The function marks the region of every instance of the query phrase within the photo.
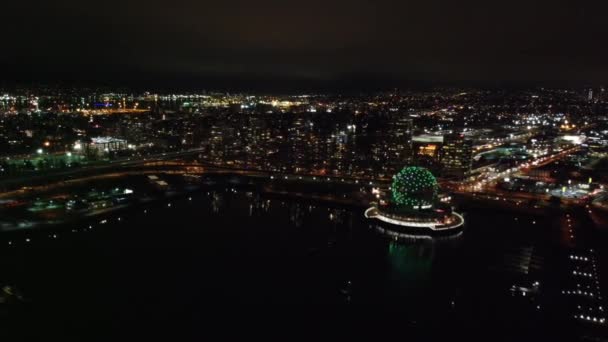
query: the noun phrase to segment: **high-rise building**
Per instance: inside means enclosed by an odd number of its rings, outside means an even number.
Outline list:
[[[441,163],[443,167],[443,174],[447,176],[463,177],[470,171],[472,166],[473,146],[472,141],[460,133],[457,133],[444,136],[444,143],[442,148]]]
[[[402,151],[408,154],[412,152],[412,141],[413,127],[413,123],[412,119],[408,118],[399,118],[393,123],[391,128],[398,144],[398,147],[402,149]]]
[[[414,154],[412,144],[413,126],[413,122],[411,118],[400,116],[402,117],[394,117],[389,125],[388,130],[386,133],[390,139],[387,140],[388,146],[388,161],[393,168],[390,173],[396,172],[402,165],[406,165],[411,163]]]

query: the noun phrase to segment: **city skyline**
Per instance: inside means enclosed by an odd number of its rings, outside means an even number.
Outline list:
[[[398,326],[427,337],[479,337],[491,332],[507,340],[558,336],[578,340],[587,336],[604,336],[607,325],[603,295],[608,291],[603,278],[608,260],[604,250],[608,224],[608,94],[604,87],[501,89],[473,88],[432,88],[349,94],[328,93],[280,95],[214,91],[158,92],[125,89],[39,86],[9,88],[0,92],[0,263],[5,271],[0,279],[0,314],[6,314],[7,329],[20,337],[45,335],[51,341],[75,335],[81,339],[99,335],[155,335],[159,331],[188,338],[201,336],[192,330],[238,323],[267,327],[259,308],[275,322],[287,317],[314,330],[328,320],[349,326],[340,332],[359,334],[348,317],[365,320],[370,327]],[[227,320],[219,312],[235,309],[252,314]],[[68,326],[65,330],[28,329],[24,326]],[[450,329],[433,330],[437,323]],[[107,330],[106,321],[119,327]],[[163,323],[149,328],[150,320]],[[510,331],[495,333],[506,325]]]

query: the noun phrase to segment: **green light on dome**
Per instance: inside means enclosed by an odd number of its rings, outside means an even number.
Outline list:
[[[405,167],[393,177],[393,182],[391,187],[393,200],[397,205],[411,207],[416,207],[430,205],[434,203],[437,193],[438,185],[436,180],[432,173],[425,168],[419,167]]]

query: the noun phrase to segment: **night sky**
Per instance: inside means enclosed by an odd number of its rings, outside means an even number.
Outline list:
[[[160,1],[150,0],[106,1],[46,0],[3,3],[0,19],[1,44],[0,59],[4,82],[56,81],[155,82],[181,82],[207,86],[270,86],[318,84],[361,86],[424,82],[431,83],[534,83],[601,84],[608,79],[608,11],[601,1],[462,1],[312,0]]]

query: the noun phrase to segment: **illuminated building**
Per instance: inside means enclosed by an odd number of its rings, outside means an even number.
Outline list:
[[[380,194],[376,195],[381,202],[365,210],[365,217],[378,220],[383,232],[390,232],[393,237],[395,232],[413,234],[420,233],[424,234],[459,231],[464,223],[464,217],[452,211],[451,207],[438,199],[438,183],[430,171],[421,167],[406,167],[393,177],[390,199],[380,198]]]
[[[411,162],[413,155],[412,137],[413,129],[413,122],[410,118],[399,116],[401,117],[393,117],[386,133],[388,137],[387,141],[388,147],[386,150],[390,156],[387,161],[390,164],[397,170],[399,166]]]
[[[465,138],[464,134],[452,134],[444,136],[444,144],[442,148],[441,163],[443,167],[443,174],[447,176],[463,177],[471,170],[473,157],[473,145],[471,140]]]
[[[412,137],[413,148],[416,153],[416,157],[427,157],[438,162],[440,155],[441,147],[443,143],[443,135],[432,135],[425,134]]]
[[[438,149],[438,145],[434,144],[426,144],[428,145],[423,145],[418,147],[418,155],[421,156],[427,156],[433,158],[437,157],[439,148]]]
[[[111,137],[97,137],[91,139],[92,141],[87,145],[88,149],[92,149],[101,152],[108,152],[125,150],[128,148],[127,141],[122,139],[119,139]]]
[[[437,182],[434,176],[426,169],[419,167],[406,167],[394,176],[391,188],[392,192],[392,198],[395,203],[400,206],[412,207],[418,209],[423,209],[430,208],[436,199],[437,193]]]

